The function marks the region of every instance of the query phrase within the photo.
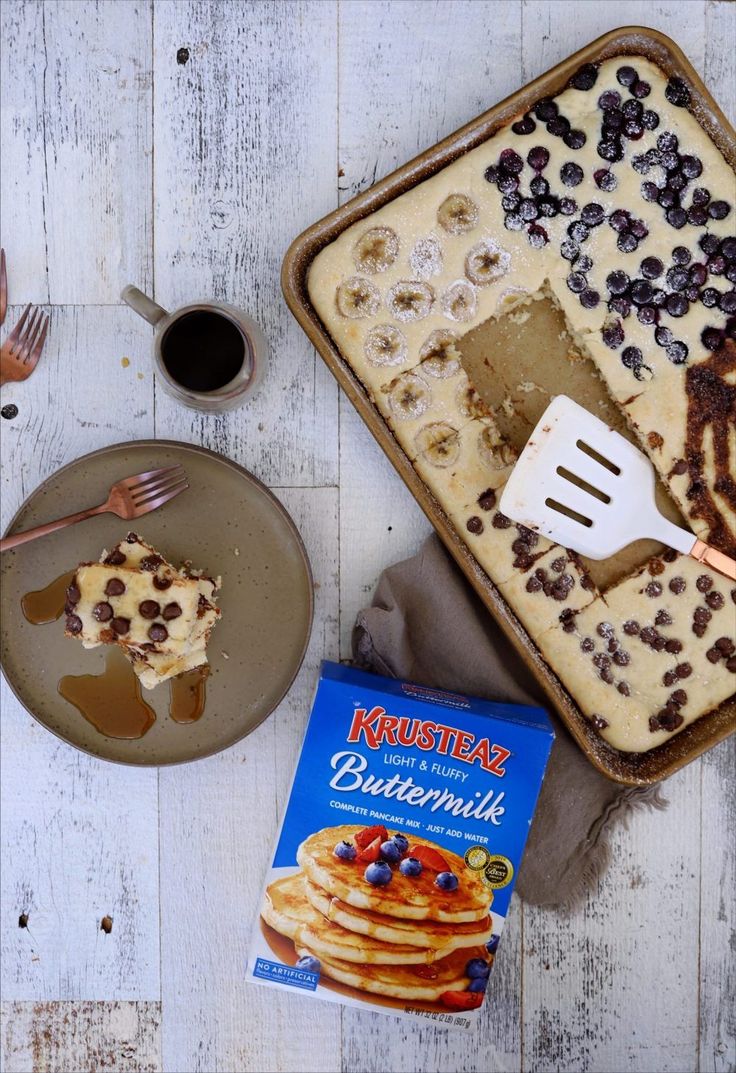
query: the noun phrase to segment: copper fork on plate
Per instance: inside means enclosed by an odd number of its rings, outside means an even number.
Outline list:
[[[35,369],[44,346],[50,318],[35,308],[29,317],[32,306],[28,304],[15,327],[0,348],[0,385],[10,381],[21,381],[27,379]]]
[[[112,486],[106,501],[102,504],[0,540],[0,553],[98,514],[110,512],[125,520],[136,519],[155,510],[189,488],[185,470],[179,464],[146,472],[123,479]]]

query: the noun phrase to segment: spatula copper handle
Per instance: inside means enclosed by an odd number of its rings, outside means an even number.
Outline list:
[[[691,557],[705,564],[732,581],[736,581],[736,560],[730,557],[697,538],[689,553]]]
[[[0,552],[4,552],[27,542],[37,539],[50,533],[109,510],[108,502],[96,507],[87,509],[68,516],[13,535],[0,540]]]

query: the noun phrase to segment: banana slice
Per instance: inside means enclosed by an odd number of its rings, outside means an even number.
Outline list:
[[[351,319],[360,319],[375,315],[380,306],[380,294],[375,285],[368,280],[358,276],[347,278],[337,289],[336,296],[336,302],[338,310],[342,315]]]
[[[511,466],[516,460],[516,452],[505,440],[494,422],[486,423],[478,438],[478,448],[481,458],[491,469],[498,470]]]
[[[443,201],[438,210],[437,217],[439,223],[445,231],[451,234],[461,234],[473,230],[477,225],[479,217],[479,209],[475,202],[465,194],[451,194]]]
[[[477,391],[469,382],[464,382],[457,391],[457,404],[462,416],[471,419],[490,418],[491,412]]]
[[[485,239],[473,247],[466,256],[465,265],[465,271],[468,278],[472,283],[481,286],[486,286],[495,282],[506,274],[509,268],[511,258],[508,252],[489,239]]]
[[[399,240],[397,235],[392,229],[385,227],[376,227],[369,230],[356,242],[353,252],[353,256],[357,269],[371,274],[385,271],[392,265],[398,256],[399,248]]]
[[[389,402],[394,415],[401,420],[418,418],[427,411],[431,402],[431,393],[427,384],[418,375],[407,373],[396,378],[388,387]]]
[[[374,366],[396,366],[404,363],[408,354],[407,342],[403,333],[396,327],[389,324],[373,326],[367,333],[364,344],[364,352],[369,363]]]
[[[438,468],[448,468],[457,462],[460,452],[460,442],[458,432],[449,424],[442,422],[434,422],[425,426],[416,434],[415,441],[417,451],[428,463]]]
[[[403,322],[413,321],[422,319],[428,315],[433,305],[435,296],[433,288],[428,284],[419,280],[399,280],[389,291],[387,297],[388,308],[397,319]]]
[[[459,357],[453,346],[457,339],[456,333],[446,329],[440,329],[432,331],[420,349],[419,354],[421,361],[422,371],[439,379],[449,378],[457,374],[461,367]]]
[[[443,266],[443,257],[441,245],[437,238],[431,236],[426,238],[419,239],[415,244],[410,255],[409,260],[412,271],[418,279],[427,279],[442,272]]]
[[[464,279],[456,281],[449,286],[442,296],[441,303],[444,315],[449,319],[459,322],[465,322],[470,320],[475,316],[477,308],[476,290],[469,281]]]

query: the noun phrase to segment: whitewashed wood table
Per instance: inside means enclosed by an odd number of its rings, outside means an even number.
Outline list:
[[[29,382],[4,389],[1,402],[18,405],[18,417],[2,421],[2,524],[37,483],[59,466],[106,443],[153,436],[200,442],[239,461],[275,489],[304,533],[317,581],[316,619],[309,653],[295,686],[274,716],[239,746],[201,763],[162,771],[116,767],[73,751],[36,725],[4,688],[2,719],[2,1043],[4,1070],[278,1071],[730,1071],[736,1066],[734,932],[736,782],[734,741],[721,745],[667,783],[668,812],[638,814],[615,836],[612,865],[580,910],[568,917],[515,904],[503,941],[480,1033],[471,1038],[248,986],[242,979],[246,944],[268,855],[293,768],[320,658],[348,655],[353,616],[369,598],[381,568],[415,550],[429,526],[288,313],[280,296],[278,270],[287,244],[302,228],[602,32],[616,25],[647,22],[679,41],[727,112],[734,114],[736,5],[718,0],[674,2],[367,2],[213,3],[159,0],[42,3],[7,0],[2,10],[2,242],[8,253],[13,319],[27,300],[51,308],[51,331],[42,364]],[[151,376],[150,329],[118,301],[126,282],[136,282],[166,306],[209,296],[242,304],[262,323],[274,357],[265,386],[252,406],[226,417],[193,416],[166,399]]]

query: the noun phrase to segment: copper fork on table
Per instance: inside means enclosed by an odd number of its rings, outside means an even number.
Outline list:
[[[4,323],[7,311],[7,276],[5,252],[4,249],[0,248],[0,326]]]
[[[189,488],[185,471],[179,464],[146,472],[123,479],[112,486],[106,501],[102,504],[0,540],[0,553],[98,514],[110,512],[125,520],[136,519],[158,508]]]
[[[32,306],[28,304],[15,327],[0,348],[0,385],[10,381],[22,381],[30,376],[38,363],[45,341],[50,318],[35,308],[29,317]]]

